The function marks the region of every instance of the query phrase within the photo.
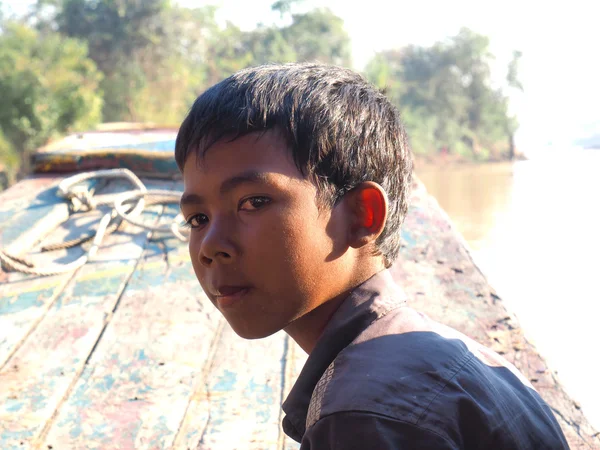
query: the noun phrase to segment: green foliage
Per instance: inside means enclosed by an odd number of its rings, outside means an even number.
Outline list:
[[[410,46],[405,49],[381,52],[370,61],[365,70],[365,74],[374,84],[385,89],[388,97],[400,108],[415,154],[445,152],[465,158],[479,160],[506,158],[511,152],[512,136],[517,128],[516,120],[508,116],[508,100],[502,90],[492,88],[490,64],[493,58],[489,51],[489,39],[466,29],[461,29],[457,35],[443,42],[439,42],[430,47]],[[517,64],[521,53],[516,53],[510,66],[507,81],[510,86],[519,87],[517,76]]]
[[[276,0],[271,8],[282,16],[279,25],[260,25],[247,32],[231,23],[219,25],[215,18],[216,7],[184,8],[168,0],[38,0],[32,13],[16,22],[2,18],[0,1],[0,139],[0,163],[9,167],[26,164],[30,153],[49,139],[60,134],[90,127],[99,121],[130,121],[175,124],[180,122],[192,102],[204,89],[243,68],[259,64],[298,61],[316,61],[347,66],[351,65],[350,41],[342,20],[325,7],[302,12],[295,7],[303,0]],[[512,138],[517,127],[517,119],[508,115],[508,101],[504,91],[491,87],[489,39],[464,28],[454,37],[429,47],[415,46],[381,52],[370,61],[365,70],[367,78],[384,90],[401,112],[416,154],[427,154],[442,151],[472,159],[502,158],[513,153]],[[510,89],[523,90],[518,78],[519,52],[515,52],[507,71],[506,81]]]
[[[13,180],[16,169],[19,164],[19,157],[13,146],[6,138],[0,129],[0,191],[7,187]]]
[[[4,24],[0,38],[0,97],[3,101],[0,110],[0,127],[5,139],[20,156],[21,163],[26,165],[30,152],[56,134],[74,130],[89,128],[99,121],[102,101],[98,86],[101,76],[92,61],[88,59],[86,46],[77,40],[66,38],[56,33],[48,34],[42,39],[36,31],[19,24],[10,23]]]
[[[281,17],[291,13],[293,8],[294,4],[301,2],[303,0],[277,0],[271,5],[271,9],[280,13]]]
[[[326,9],[291,15],[291,24],[282,27],[272,26],[259,26],[254,30],[245,32],[229,22],[224,28],[215,24],[215,7],[181,8],[163,0],[134,1],[120,0],[38,0],[38,28],[44,30],[57,28],[61,33],[87,42],[90,56],[104,75],[101,88],[105,95],[103,117],[104,121],[150,121],[164,123],[178,123],[184,115],[192,99],[202,90],[241,69],[252,65],[300,60],[315,60],[346,65],[350,65],[350,44],[341,19]],[[293,7],[300,0],[281,0],[272,5],[282,16],[291,14]]]
[[[50,28],[57,28],[60,33],[86,42],[89,49],[89,55],[105,76],[100,85],[105,94],[105,100],[103,112],[104,121],[136,120],[135,100],[146,84],[147,70],[157,54],[164,50],[158,44],[162,42],[167,34],[163,26],[167,21],[162,20],[162,15],[168,6],[168,2],[161,0],[130,1],[124,0],[103,0],[99,1],[81,0],[52,1],[53,10],[46,22],[51,22]],[[49,1],[39,1],[38,8],[49,5]],[[159,67],[164,60],[159,58]]]
[[[292,24],[281,30],[283,37],[294,49],[297,61],[316,61],[345,66],[351,66],[351,49],[349,36],[344,29],[342,19],[335,15],[330,10],[326,9],[318,9],[302,14],[294,14]]]

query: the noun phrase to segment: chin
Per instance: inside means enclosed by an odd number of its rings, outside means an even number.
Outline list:
[[[270,336],[281,330],[282,328],[265,327],[255,326],[249,326],[246,324],[242,325],[229,322],[230,325],[236,334],[242,338],[249,340],[262,339]]]

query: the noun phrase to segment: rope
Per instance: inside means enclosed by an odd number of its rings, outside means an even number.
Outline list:
[[[132,172],[127,169],[113,169],[89,172],[75,175],[61,181],[58,186],[57,195],[69,201],[71,213],[86,212],[92,211],[104,205],[111,205],[112,211],[103,215],[94,234],[87,234],[68,241],[46,245],[41,248],[42,252],[70,248],[80,245],[92,240],[92,244],[86,253],[73,262],[66,264],[54,264],[44,267],[38,267],[21,255],[11,255],[0,248],[0,261],[6,269],[33,275],[44,276],[61,274],[73,271],[81,267],[94,257],[102,243],[104,237],[120,229],[127,222],[149,231],[160,233],[171,233],[180,240],[187,241],[186,237],[180,230],[180,224],[183,220],[181,214],[177,215],[170,224],[157,226],[145,224],[138,219],[146,206],[161,204],[178,204],[182,193],[177,191],[157,190],[148,190],[141,180]],[[95,195],[94,189],[80,184],[87,180],[108,179],[123,178],[129,181],[134,188],[129,191],[113,194]]]

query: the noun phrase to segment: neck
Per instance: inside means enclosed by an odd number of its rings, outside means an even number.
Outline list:
[[[375,270],[368,272],[356,277],[350,287],[346,289],[340,294],[330,300],[323,303],[306,314],[290,323],[284,330],[307,354],[311,353],[329,321],[334,314],[353,289],[363,283],[377,273],[386,268],[382,265]]]
[[[349,292],[345,292],[334,298],[324,303],[303,316],[290,323],[284,330],[307,354],[311,353],[329,321],[338,308],[349,294]]]

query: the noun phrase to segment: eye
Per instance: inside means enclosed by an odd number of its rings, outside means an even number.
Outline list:
[[[204,214],[197,214],[190,217],[186,220],[186,227],[192,228],[193,229],[197,229],[202,227],[208,223],[208,217]]]
[[[245,199],[240,202],[239,209],[245,211],[254,211],[260,209],[270,203],[271,199],[267,197],[261,196],[250,197]]]

